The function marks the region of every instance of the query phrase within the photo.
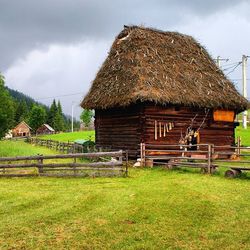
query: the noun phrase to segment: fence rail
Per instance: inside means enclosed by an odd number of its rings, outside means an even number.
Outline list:
[[[127,152],[121,150],[114,152],[105,152],[87,153],[83,153],[63,155],[42,155],[30,156],[8,157],[4,157],[0,158],[0,177],[9,177],[36,176],[84,176],[88,173],[92,171],[91,175],[97,172],[105,172],[104,176],[105,175],[117,175],[117,173],[122,174],[126,176],[128,175],[128,156]],[[45,163],[46,160],[59,160],[72,159],[74,162],[53,162]],[[95,162],[91,161],[86,162],[86,159],[98,159]],[[85,162],[79,160],[77,163],[77,159],[85,159]],[[28,171],[27,169],[30,169],[33,168],[33,172]],[[112,158],[110,159],[103,158],[105,157]],[[35,174],[34,173],[35,170],[37,170]]]
[[[31,137],[27,139],[27,141],[33,144],[41,146],[44,146],[48,148],[53,149],[60,152],[69,154],[72,153],[83,153],[86,148],[88,152],[91,148],[93,152],[93,148],[89,147],[89,149],[87,146],[87,148],[80,144],[72,142],[59,142],[61,141],[43,139],[35,137]]]
[[[181,145],[177,144],[167,145],[159,145],[140,143],[141,154],[141,165],[144,166],[151,166],[151,167],[155,164],[161,165],[165,165],[170,168],[177,166],[182,167],[199,168],[203,170],[203,172],[211,174],[218,168],[220,163],[223,163],[223,167],[230,168],[226,171],[225,175],[229,177],[233,177],[243,171],[248,171],[250,167],[250,147],[243,147],[240,143],[240,139],[238,138],[236,146],[224,145],[220,146],[216,146],[212,144]],[[236,168],[235,163],[239,164]],[[193,148],[196,147],[196,150]]]

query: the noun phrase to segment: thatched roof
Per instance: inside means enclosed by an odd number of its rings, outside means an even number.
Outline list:
[[[104,109],[119,106],[126,106],[132,103],[150,101],[160,104],[171,104],[211,108],[218,108],[231,109],[239,111],[246,109],[247,105],[247,101],[238,93],[234,86],[217,66],[205,49],[190,36],[185,35],[175,32],[165,32],[153,29],[135,26],[125,27],[116,38],[112,46],[109,54],[98,73],[89,92],[81,103],[82,107],[90,109]]]

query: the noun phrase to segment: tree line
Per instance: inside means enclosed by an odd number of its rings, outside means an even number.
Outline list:
[[[50,125],[56,131],[69,131],[71,128],[71,121],[70,117],[64,115],[62,109],[60,101],[53,100],[53,101],[50,107],[44,105],[34,101],[32,98],[28,97],[17,91],[9,90],[5,85],[4,78],[0,73],[0,138],[2,138],[7,132],[23,120],[31,127],[34,133],[42,124],[46,123]],[[81,122],[77,121],[74,121],[74,127],[79,128]]]

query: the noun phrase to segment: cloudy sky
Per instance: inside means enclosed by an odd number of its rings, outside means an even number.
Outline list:
[[[219,57],[231,59],[227,62],[221,61],[221,66],[235,83],[237,88],[241,91],[241,65],[235,67],[241,59],[243,54],[250,55],[250,0],[152,0],[45,0],[41,1],[35,0],[0,0],[0,70],[6,79],[6,85],[22,92],[46,104],[50,104],[54,98],[62,102],[64,111],[69,114],[73,103],[76,116],[80,113],[79,103],[90,87],[91,83],[105,58],[114,39],[124,25],[132,24],[153,27],[167,31],[177,31],[194,36],[202,45],[206,47],[213,58]],[[248,78],[250,78],[250,66],[247,70]],[[248,93],[250,93],[250,84],[248,79]]]

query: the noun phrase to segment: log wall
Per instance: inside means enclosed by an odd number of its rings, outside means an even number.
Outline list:
[[[128,150],[129,156],[132,157],[136,157],[139,150],[139,145],[141,141],[142,133],[142,126],[143,106],[139,105],[132,105],[125,108],[116,108],[104,110],[95,110],[95,119],[96,141],[96,147],[98,148],[116,150]]]
[[[202,127],[200,130],[200,143],[210,143],[216,145],[234,145],[234,129],[235,127],[233,122],[214,122],[212,110],[211,109],[206,117],[206,110],[188,107],[168,106],[162,106],[149,103],[138,103],[125,108],[116,108],[104,110],[96,110],[95,115],[96,141],[97,148],[98,147],[115,150],[129,150],[129,157],[135,157],[139,156],[140,144],[141,142],[149,144],[161,145],[168,144],[178,144],[182,133],[184,137],[187,127],[191,125],[191,121],[196,115],[196,117],[193,123],[193,128],[198,129],[203,121],[206,118]],[[158,131],[157,141],[155,138],[155,121],[160,122],[163,124],[169,123],[173,123],[174,127],[171,131],[167,132],[165,138],[162,133],[161,138]]]
[[[144,112],[145,114],[144,142],[152,144],[174,144],[178,143],[181,137],[181,134],[185,135],[186,130],[191,123],[191,120],[196,116],[193,123],[193,128],[198,129],[205,118],[204,123],[200,130],[200,143],[209,143],[217,145],[234,145],[234,137],[235,139],[234,130],[235,126],[233,122],[214,122],[213,117],[212,110],[210,110],[206,117],[206,109],[198,109],[186,107],[180,107],[174,106],[170,107],[158,106],[151,104],[145,104]],[[174,128],[166,134],[166,137],[159,137],[159,131],[157,141],[154,136],[155,127],[155,121],[164,123],[169,122],[174,122]]]

